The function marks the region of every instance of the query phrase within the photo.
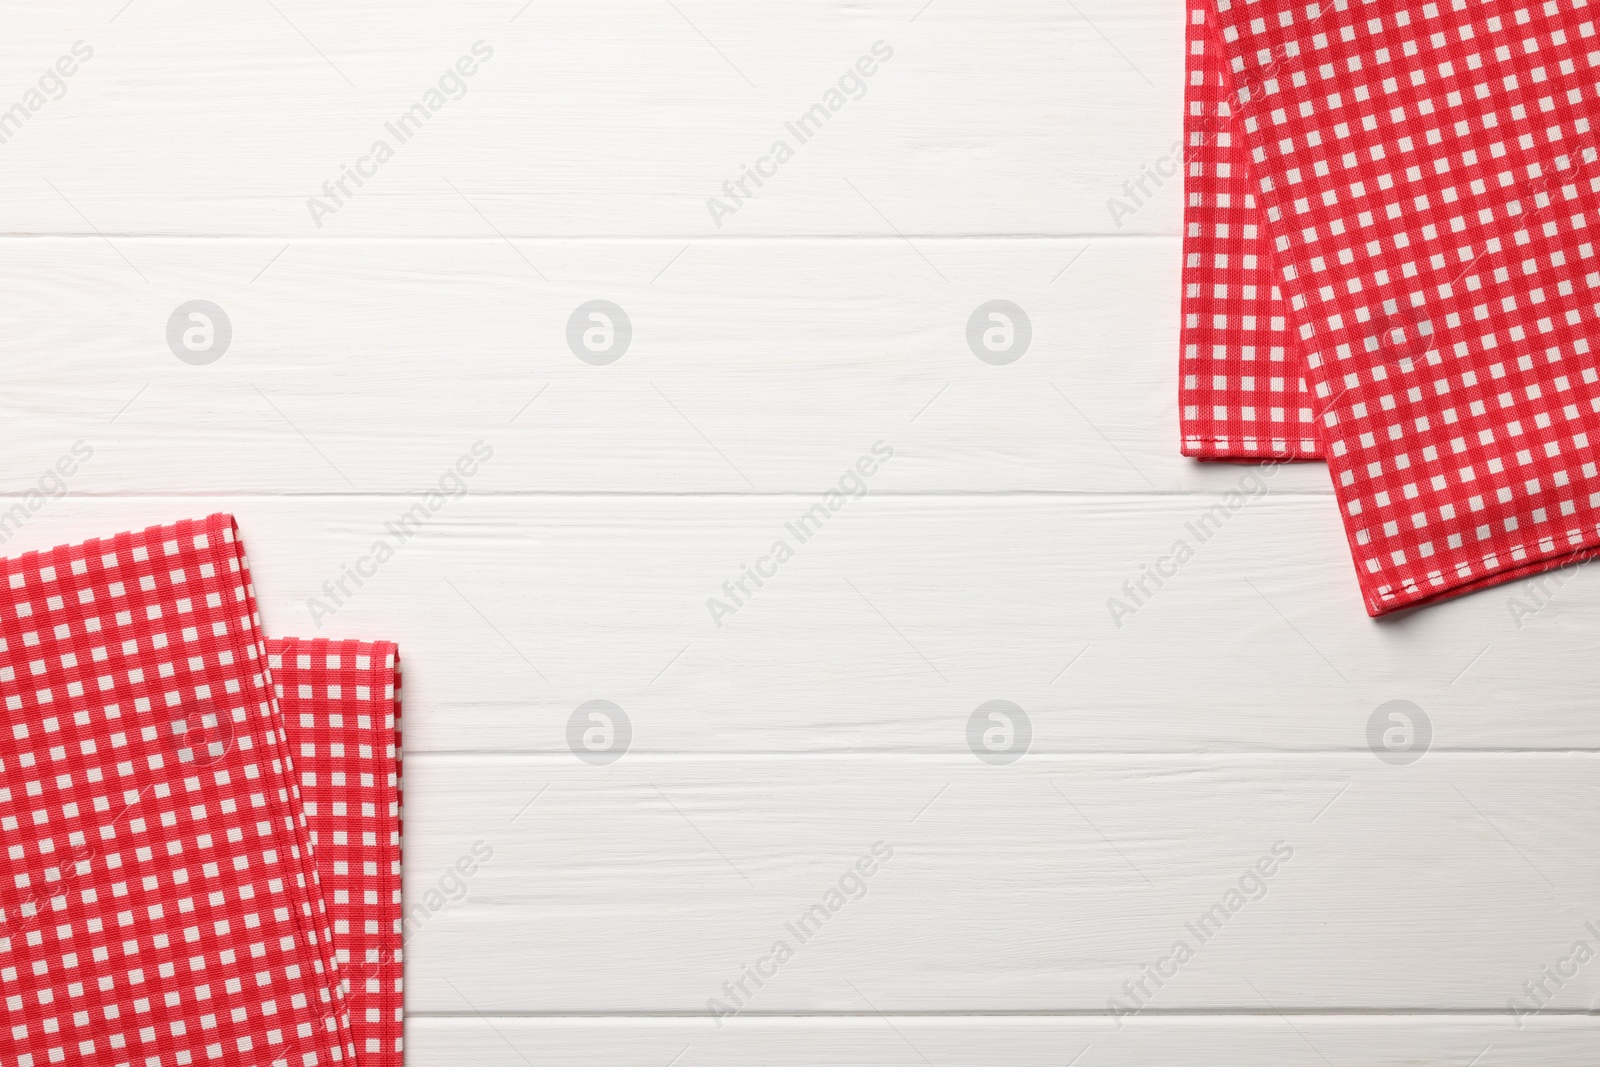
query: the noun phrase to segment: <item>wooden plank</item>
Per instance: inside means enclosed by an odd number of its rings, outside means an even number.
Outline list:
[[[468,1062],[484,1067],[518,1067],[545,1062],[587,1067],[740,1067],[757,1062],[772,1067],[807,1067],[819,1063],[872,1067],[982,1064],[994,1067],[1136,1067],[1179,1062],[1200,1067],[1327,1067],[1327,1063],[1383,1067],[1464,1067],[1479,1056],[1478,1064],[1538,1063],[1547,1067],[1579,1067],[1592,1063],[1597,1022],[1569,1017],[1541,1018],[1518,1031],[1503,1018],[1477,1016],[1401,1017],[1300,1016],[1282,1020],[1276,1017],[1140,1018],[1117,1032],[1102,1020],[1033,1018],[879,1018],[737,1019],[716,1030],[708,1022],[670,1019],[491,1019],[414,1017],[408,1024],[408,1062],[420,1067]]]
[[[408,1003],[419,1012],[777,1012],[1324,1011],[1507,1010],[1548,967],[1567,973],[1547,1004],[1563,1011],[1590,1009],[1600,991],[1600,969],[1573,962],[1576,943],[1600,944],[1596,891],[1600,886],[1600,756],[1437,754],[1404,768],[1361,755],[1062,757],[1028,759],[1003,769],[954,758],[630,758],[595,767],[568,758],[421,756],[407,762]],[[493,855],[464,876],[456,868],[474,847]]]
[[[351,3],[324,7],[296,0],[200,13],[170,0],[31,11],[0,50],[18,96],[81,39],[94,53],[8,140],[0,191],[8,233],[256,235],[281,241],[363,236],[597,235],[948,234],[1177,233],[1180,200],[1171,182],[1117,228],[1105,203],[1179,142],[1182,18],[1154,0],[1086,0],[1079,12],[1048,0],[819,2],[759,6],[727,0],[573,2]],[[770,175],[720,228],[706,203],[758,162]],[[314,216],[307,202],[358,163],[369,173],[359,187],[347,178],[334,214]],[[892,53],[861,86],[846,78],[880,40]],[[819,103],[830,109],[805,139],[787,128]],[[760,162],[782,138],[794,153],[780,165]],[[438,87],[465,55],[476,73]],[[421,103],[427,120],[402,129],[400,117]],[[477,41],[491,58],[471,59]],[[379,164],[378,140],[393,153]]]
[[[568,755],[565,722],[579,704],[599,698],[619,703],[633,720],[636,752],[945,753],[968,759],[967,723],[980,704],[1004,698],[1028,713],[1034,752],[1307,750],[1367,753],[1369,719],[1388,700],[1411,700],[1431,719],[1433,745],[1440,749],[1600,749],[1592,707],[1600,670],[1591,651],[1600,613],[1593,575],[1583,570],[1545,589],[1544,607],[1518,619],[1507,604],[1537,602],[1524,583],[1480,593],[1382,624],[1362,612],[1345,546],[1326,498],[1273,494],[1245,505],[1202,545],[1189,530],[1210,502],[1184,497],[866,497],[846,504],[803,544],[789,529],[816,501],[811,497],[450,497],[402,543],[390,529],[422,498],[68,498],[50,503],[4,547],[8,553],[218,509],[237,513],[252,560],[266,625],[272,633],[397,639],[406,658],[408,747],[416,751],[528,751]],[[1118,629],[1106,604],[1183,538],[1195,543],[1194,556]],[[782,537],[796,554],[717,627],[706,603],[768,554]],[[346,578],[347,598],[324,590],[382,542],[395,553],[358,588]]]
[[[8,443],[0,462],[0,488],[23,492],[72,440],[88,440],[99,454],[73,483],[75,492],[411,492],[478,438],[497,450],[476,491],[764,493],[826,490],[880,438],[897,452],[875,492],[1221,492],[1239,481],[1238,467],[1198,464],[1177,454],[1178,250],[1177,240],[917,240],[918,252],[897,241],[523,241],[548,283],[500,241],[340,241],[287,246],[269,241],[116,241],[139,274],[100,241],[47,239],[6,244],[7,300],[0,323],[17,345],[49,357],[15,360],[7,379]],[[599,297],[617,303],[632,321],[633,341],[618,361],[597,367],[568,348],[567,324],[579,306]],[[1031,320],[1033,343],[1012,365],[982,362],[967,343],[968,318],[994,298],[1013,300]],[[215,363],[191,366],[168,349],[168,318],[193,298],[218,304],[233,326],[229,347]],[[1322,464],[1286,466],[1275,483],[1311,493],[1331,490]]]

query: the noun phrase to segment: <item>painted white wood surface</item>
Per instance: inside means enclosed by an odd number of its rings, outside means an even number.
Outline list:
[[[1109,999],[1185,941],[1193,955],[1150,996],[1151,1009],[1501,1010],[1521,985],[1600,927],[1593,895],[1600,858],[1588,845],[1600,829],[1600,761],[1591,755],[1432,755],[1408,768],[1386,766],[1365,753],[1338,756],[1034,757],[1005,770],[966,756],[940,759],[626,757],[603,769],[560,758],[418,756],[406,773],[419,798],[408,804],[409,886],[419,891],[480,838],[495,850],[459,904],[426,918],[408,944],[410,1002],[419,1010],[704,1012],[711,998],[735,1005],[722,986],[787,942],[793,954],[749,999],[755,1011],[1105,1011]],[[892,857],[845,887],[849,898],[818,928],[797,924],[879,841]],[[1600,992],[1600,971],[1580,968],[1552,1000],[1553,1008],[1586,1009]],[[1248,882],[1249,903],[1203,921],[1267,854],[1277,854],[1276,874]],[[629,958],[626,971],[594,947],[596,930]]]
[[[80,39],[95,55],[0,148],[0,324],[7,342],[0,491],[15,499],[80,438],[96,456],[3,547],[10,552],[219,509],[239,515],[272,632],[398,639],[407,680],[407,901],[417,906],[464,847],[481,836],[497,853],[462,898],[425,917],[408,946],[411,1063],[774,1064],[1591,1064],[1600,971],[1580,969],[1537,1016],[1517,1019],[1507,1004],[1600,920],[1594,697],[1600,592],[1582,571],[1548,597],[1510,586],[1376,624],[1363,615],[1322,467],[1285,467],[1120,628],[1106,606],[1250,470],[1188,463],[1175,454],[1179,191],[1170,183],[1118,226],[1105,201],[1171,151],[1180,122],[1182,10],[1150,0],[735,3],[728,0],[190,5],[102,0],[14,11],[0,46],[0,112]],[[721,1029],[706,1004],[878,839],[894,843],[894,860]],[[1105,1006],[1279,839],[1295,857],[1121,1029]],[[720,228],[705,205],[879,40],[895,51],[851,101]],[[480,39],[495,51],[452,100],[319,227],[305,204]],[[705,605],[880,440],[895,457],[720,628]],[[319,627],[308,607],[479,440],[495,455]],[[163,338],[172,308],[195,297],[221,304],[235,327],[230,352],[209,367],[178,362]],[[1034,345],[1016,364],[992,367],[967,350],[966,318],[991,298],[1015,300],[1033,320]],[[636,337],[618,363],[591,367],[566,348],[567,316],[594,297],[626,308]],[[1025,708],[1034,736],[1019,763],[990,767],[968,751],[968,716],[995,698]],[[595,698],[626,709],[633,745],[615,764],[592,767],[568,751],[568,716]],[[1433,747],[1417,764],[1395,767],[1368,752],[1368,717],[1395,698],[1426,710]]]
[[[22,365],[10,384],[17,445],[0,457],[0,486],[12,491],[30,484],[63,446],[82,436],[103,452],[74,485],[79,492],[410,492],[479,437],[494,443],[496,458],[474,485],[478,492],[774,493],[826,489],[878,438],[897,450],[878,492],[1217,492],[1233,486],[1237,469],[1193,463],[1177,454],[1178,239],[916,239],[936,271],[903,242],[865,239],[519,241],[548,283],[498,240],[272,242],[117,239],[149,284],[95,238],[19,240],[0,268],[11,297],[0,310],[0,324],[10,335],[36,338],[52,358]],[[198,369],[172,358],[163,331],[173,307],[199,296],[221,305],[233,321],[233,344],[222,361]],[[609,366],[576,360],[564,341],[569,314],[592,298],[609,299],[627,311],[635,331],[629,352]],[[964,336],[969,315],[995,297],[1013,300],[1032,318],[1033,344],[1017,363],[996,367],[975,358]],[[1286,464],[1274,483],[1332,496],[1322,465]],[[68,398],[59,388],[64,373],[85,383]]]
[[[820,1062],[852,1067],[1059,1067],[1072,1062],[1127,1067],[1182,1063],[1206,1067],[1316,1067],[1357,1064],[1373,1067],[1459,1067],[1471,1063],[1575,1065],[1593,1063],[1594,1026],[1571,1016],[1543,1018],[1516,1032],[1484,1017],[1265,1015],[1138,1018],[1119,1031],[1101,1021],[1072,1018],[1020,1018],[834,1017],[821,1026],[817,1019],[735,1019],[717,1031],[710,1023],[671,1019],[499,1019],[492,1029],[467,1018],[426,1018],[408,1028],[409,1049],[424,1062],[468,1062],[486,1067],[525,1067],[529,1061],[600,1067],[656,1067],[673,1062],[711,1067],[742,1067],[754,1063],[783,1067],[809,1067]]]
[[[361,559],[416,502],[416,497],[68,497],[50,504],[5,545],[8,552],[213,509],[235,513],[245,534],[266,623],[273,632],[319,636],[390,635],[406,656],[406,749],[413,752],[567,754],[566,717],[585,700],[612,699],[634,719],[634,753],[967,755],[966,719],[984,701],[1010,699],[1031,716],[1034,753],[1362,752],[1371,711],[1390,699],[1412,700],[1431,717],[1436,751],[1592,750],[1600,747],[1593,707],[1600,669],[1592,653],[1600,606],[1594,574],[1580,570],[1535,613],[1518,620],[1507,602],[1533,603],[1525,585],[1507,586],[1376,624],[1361,611],[1350,563],[1328,497],[1272,493],[1246,506],[1119,629],[1106,605],[1216,499],[1207,495],[873,496],[852,501],[804,545],[786,531],[815,497],[468,495],[450,502],[340,605],[323,588]],[[797,555],[718,628],[705,603],[784,536]],[[314,618],[312,598],[335,612]]]
[[[823,1],[755,5],[737,0],[564,0],[315,4],[294,0],[199,12],[176,0],[137,0],[111,22],[126,0],[100,0],[61,12],[32,11],[2,45],[17,93],[79,38],[96,49],[61,100],[48,104],[6,150],[11,165],[0,185],[14,232],[217,235],[255,235],[281,240],[368,236],[493,236],[492,226],[510,236],[710,236],[1176,233],[1180,212],[1176,194],[1114,228],[1104,203],[1112,190],[1170,151],[1180,132],[1182,20],[1161,0],[1103,0],[1079,10],[1050,0]],[[761,196],[716,227],[704,202],[756,159],[880,39],[895,54],[760,191]],[[361,155],[479,39],[495,55],[405,144],[354,197],[318,229],[304,202]],[[41,179],[51,178],[82,218]]]

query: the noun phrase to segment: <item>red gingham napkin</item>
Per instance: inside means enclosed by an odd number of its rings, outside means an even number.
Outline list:
[[[1208,459],[1318,459],[1322,454],[1302,351],[1288,324],[1288,312],[1278,287],[1278,270],[1251,179],[1248,159],[1232,126],[1231,80],[1211,39],[1216,16],[1208,14],[1209,0],[1190,0],[1185,102],[1185,214],[1180,382],[1182,454]]]
[[[269,679],[248,568],[230,516],[219,515],[0,560],[0,692],[7,716],[0,743],[0,1063],[29,1067],[64,1062],[103,1064],[288,1064],[305,1067],[354,1061],[351,1035],[280,718]]]
[[[1600,169],[1590,117],[1600,105],[1600,42],[1588,0],[1529,2],[1346,0],[1309,4],[1275,0],[1213,0],[1191,5],[1183,384],[1185,451],[1222,458],[1275,453],[1274,387],[1259,372],[1263,316],[1268,340],[1294,338],[1282,364],[1302,369],[1310,385],[1312,418],[1331,472],[1368,611],[1376,615],[1584,558],[1600,547],[1600,475],[1590,433],[1600,429],[1600,378],[1589,338],[1600,323],[1600,263],[1593,243],[1600,228]],[[1315,453],[1286,433],[1285,454]],[[1286,308],[1281,333],[1269,320]]]
[[[333,942],[346,986],[353,1034],[362,1067],[400,1067],[402,1060],[402,997],[401,840],[398,652],[394,643],[292,639],[268,640],[268,658],[288,736],[321,883],[331,917]]]

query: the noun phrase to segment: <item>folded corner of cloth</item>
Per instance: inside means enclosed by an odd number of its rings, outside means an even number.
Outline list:
[[[0,741],[0,899],[0,1064],[127,1063],[335,1064],[400,1062],[398,663],[394,646],[385,643],[263,641],[246,560],[231,516],[221,514],[0,559],[0,693],[7,715]],[[268,657],[283,659],[276,678]]]
[[[353,1035],[362,1066],[400,1067],[403,1048],[403,927],[401,887],[402,799],[399,650],[394,642],[290,638],[266,640],[268,659],[291,748],[317,870],[326,896],[337,959],[345,978]]]
[[[1326,458],[1369,615],[1380,615],[1568,564],[1600,552],[1600,381],[1593,341],[1600,328],[1600,265],[1593,238],[1600,220],[1600,159],[1590,122],[1600,103],[1593,9],[1583,0],[1557,0],[1512,11],[1497,5],[1189,0],[1185,126],[1185,210],[1180,405],[1184,454],[1210,459]]]

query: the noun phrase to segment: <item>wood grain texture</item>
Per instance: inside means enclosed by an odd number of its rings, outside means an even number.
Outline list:
[[[1406,768],[1361,755],[1028,758],[1003,769],[965,758],[633,758],[594,768],[569,758],[419,756],[407,762],[407,899],[414,910],[474,841],[487,841],[495,856],[460,889],[461,900],[420,917],[407,947],[409,1003],[418,1011],[697,1012],[738,1006],[724,985],[757,965],[768,975],[747,999],[754,1011],[1105,1011],[1147,964],[1167,974],[1146,1000],[1153,1010],[1504,1011],[1525,984],[1600,930],[1600,858],[1590,846],[1600,826],[1600,767],[1595,756],[1433,754]],[[1600,970],[1573,965],[1550,1006],[1587,1011],[1600,993]],[[835,902],[827,896],[880,841],[891,856]],[[1223,916],[1229,895],[1270,854],[1272,872]],[[797,923],[821,902],[833,912],[807,928]],[[1164,964],[1184,941],[1193,958]],[[783,941],[793,957],[772,959]]]
[[[20,492],[74,439],[89,440],[101,453],[73,484],[76,492],[409,492],[477,438],[494,443],[498,456],[476,486],[481,491],[758,493],[824,491],[879,438],[898,453],[878,492],[1220,492],[1238,482],[1238,467],[1183,459],[1177,441],[1178,248],[1177,240],[917,240],[915,250],[898,241],[525,241],[518,246],[548,281],[499,240],[309,243],[116,240],[138,273],[97,239],[14,241],[0,270],[11,296],[0,313],[7,335],[49,358],[19,361],[8,383],[8,448],[0,459],[0,488]],[[199,297],[221,305],[233,323],[232,346],[218,363],[190,367],[168,351],[165,324],[178,304]],[[579,305],[600,297],[622,306],[634,325],[631,348],[608,367],[581,362],[566,345],[566,322]],[[992,298],[1015,301],[1032,320],[1032,347],[1008,367],[981,362],[967,345],[967,319]],[[1286,464],[1275,482],[1332,496],[1323,464]]]
[[[408,1027],[408,1061],[421,1067],[468,1062],[484,1067],[526,1067],[527,1063],[553,1062],[588,1067],[739,1067],[753,1063],[789,1067],[826,1063],[849,1067],[1061,1067],[1074,1061],[1082,1067],[1149,1067],[1153,1064],[1187,1063],[1202,1067],[1327,1067],[1328,1063],[1369,1067],[1464,1067],[1477,1057],[1481,1065],[1535,1063],[1552,1067],[1578,1067],[1592,1063],[1597,1024],[1591,1019],[1544,1017],[1519,1031],[1503,1019],[1476,1017],[1361,1017],[1268,1015],[1261,1017],[1131,1019],[1120,1032],[1101,1020],[1063,1019],[922,1018],[736,1019],[717,1030],[709,1022],[650,1019],[570,1020],[419,1018]]]
[[[1327,498],[1272,494],[1246,505],[1145,603],[1118,629],[1105,603],[1189,533],[1208,501],[1184,497],[865,497],[847,504],[803,545],[788,528],[815,503],[814,497],[467,497],[451,499],[404,544],[389,530],[419,498],[127,498],[54,501],[6,545],[7,552],[223,508],[238,515],[270,632],[338,637],[388,635],[406,650],[407,750],[566,753],[565,719],[583,701],[608,698],[634,718],[636,751],[658,753],[966,753],[967,718],[986,700],[1013,700],[1032,717],[1034,752],[1366,751],[1368,717],[1386,700],[1412,700],[1431,718],[1437,749],[1600,749],[1592,708],[1599,669],[1589,651],[1600,616],[1591,573],[1578,572],[1530,617],[1515,619],[1507,602],[1533,603],[1522,585],[1486,591],[1392,621],[1374,622],[1361,612],[1343,543]],[[706,604],[783,537],[796,555],[718,628]],[[383,542],[395,553],[341,604],[324,590]],[[314,619],[312,598],[335,613]]]
[[[1180,201],[1173,186],[1116,229],[1105,201],[1180,140],[1182,24],[1157,0],[1094,0],[1075,10],[1046,0],[1011,0],[1000,8],[974,0],[823,1],[759,6],[728,0],[564,2],[474,2],[457,4],[356,2],[329,7],[294,0],[202,14],[171,0],[140,0],[110,22],[124,0],[106,0],[82,8],[34,11],[0,53],[19,93],[77,39],[96,49],[61,99],[46,104],[5,147],[10,165],[0,183],[10,232],[261,236],[281,240],[363,236],[610,235],[973,234],[1176,233]],[[894,56],[804,144],[787,130],[881,39]],[[481,39],[494,55],[403,144],[387,129]],[[796,153],[719,229],[705,204],[783,137]],[[319,229],[305,203],[385,137],[395,154]]]

